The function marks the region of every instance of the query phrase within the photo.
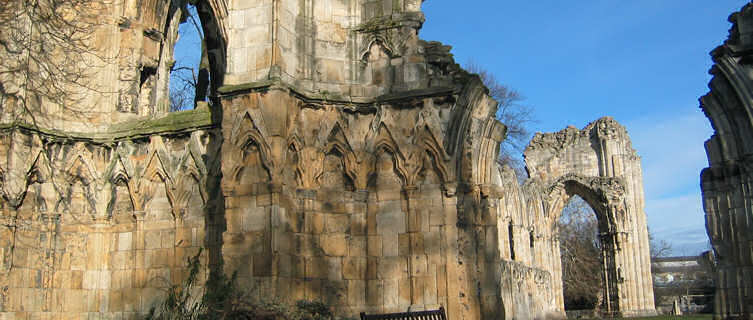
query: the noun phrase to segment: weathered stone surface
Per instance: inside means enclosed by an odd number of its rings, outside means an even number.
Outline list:
[[[729,19],[733,24],[726,42],[711,52],[714,64],[710,72],[713,76],[709,86],[710,92],[700,99],[701,107],[714,129],[714,134],[705,144],[709,165],[701,173],[701,185],[706,222],[706,228],[718,261],[716,282],[717,288],[714,305],[715,318],[749,319],[753,317],[753,246],[753,223],[753,204],[750,193],[753,182],[753,115],[752,92],[753,79],[750,62],[753,42],[750,36],[750,29],[753,22],[753,5],[748,4],[739,11],[732,14]]]
[[[558,243],[553,224],[570,195],[582,195],[602,218],[611,310],[626,316],[653,313],[640,166],[624,129],[608,117],[585,128],[535,136],[525,155],[532,178],[522,185],[495,161],[506,127],[494,118],[497,106],[477,76],[466,73],[454,62],[448,45],[420,40],[417,35],[424,18],[418,0],[200,1],[198,7],[207,41],[212,83],[210,104],[191,111],[166,114],[167,80],[181,1],[117,1],[103,10],[103,43],[97,50],[124,53],[97,73],[113,81],[103,81],[105,98],[95,92],[79,106],[90,111],[73,116],[62,112],[39,112],[38,120],[2,118],[0,145],[1,215],[0,242],[0,310],[10,317],[138,317],[150,309],[168,287],[186,277],[186,259],[202,250],[202,272],[237,272],[239,285],[258,296],[318,300],[331,304],[339,316],[354,316],[359,312],[393,312],[445,307],[451,319],[535,319],[564,317]]]
[[[584,199],[594,210],[599,221],[600,240],[602,247],[606,304],[607,310],[626,316],[639,316],[655,314],[653,291],[651,279],[648,237],[645,212],[640,159],[632,146],[625,128],[609,117],[603,117],[579,130],[571,126],[556,133],[535,135],[525,152],[526,167],[531,177],[524,184],[521,190],[515,192],[524,204],[525,212],[533,212],[535,216],[511,215],[505,217],[507,228],[499,227],[507,236],[498,236],[503,242],[500,247],[516,250],[516,259],[551,272],[553,284],[559,294],[555,296],[558,305],[562,306],[562,281],[559,246],[555,224],[570,197],[577,195]],[[506,198],[501,206],[509,207],[516,204]],[[503,180],[515,178],[509,172]],[[525,250],[526,244],[534,249]],[[513,183],[507,182],[508,186],[515,187]]]

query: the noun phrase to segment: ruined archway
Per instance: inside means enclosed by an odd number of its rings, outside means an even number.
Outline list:
[[[753,230],[750,220],[753,215],[753,205],[750,200],[750,190],[753,183],[753,108],[751,97],[753,81],[751,75],[750,50],[753,46],[747,30],[753,21],[753,4],[748,3],[740,11],[728,16],[732,26],[727,40],[711,52],[714,64],[709,73],[713,76],[709,84],[710,92],[700,98],[701,108],[713,127],[714,133],[705,143],[709,166],[701,171],[701,185],[707,232],[716,256],[716,292],[714,304],[714,319],[744,318],[749,319],[753,316],[753,279],[750,272],[753,268],[753,242],[749,236]]]
[[[214,97],[224,80],[226,65],[226,52],[227,32],[224,26],[224,19],[227,15],[227,6],[221,1],[154,0],[137,5],[131,1],[125,1],[123,8],[123,16],[119,24],[121,31],[121,41],[118,45],[119,51],[118,67],[122,75],[119,77],[117,111],[123,113],[134,113],[138,115],[158,115],[168,112],[170,108],[169,85],[171,74],[174,70],[174,51],[178,38],[178,25],[188,17],[188,5],[194,6],[203,36],[202,51],[202,62],[196,72],[196,93],[204,97]]]
[[[545,197],[551,201],[544,201],[545,211],[550,213],[551,220],[546,222],[550,224],[545,228],[554,233],[558,233],[555,225],[560,218],[565,206],[571,198],[577,196],[583,199],[594,212],[598,223],[598,233],[600,245],[601,270],[603,297],[602,305],[598,306],[608,314],[620,311],[619,305],[620,301],[618,290],[622,272],[615,259],[618,254],[617,249],[619,240],[615,236],[620,225],[624,225],[625,215],[617,213],[624,209],[624,186],[621,181],[608,178],[591,178],[570,174],[557,180],[549,189]],[[553,274],[555,280],[558,285],[563,282],[562,268],[555,268]],[[557,254],[561,250],[555,250]],[[611,198],[607,194],[611,194]]]
[[[648,238],[645,214],[643,210],[643,192],[640,159],[632,148],[626,129],[610,118],[602,118],[579,130],[571,126],[557,133],[537,134],[527,148],[525,154],[527,169],[531,177],[528,183],[540,189],[544,220],[543,233],[553,233],[555,223],[568,200],[575,195],[580,196],[593,208],[597,216],[602,250],[605,286],[605,311],[623,316],[635,316],[655,313],[653,301],[653,288],[651,283]],[[551,269],[554,285],[561,286],[561,269],[557,266]],[[558,287],[557,294],[562,295],[562,288]],[[559,259],[559,250],[552,251]],[[557,239],[553,245],[560,247]]]

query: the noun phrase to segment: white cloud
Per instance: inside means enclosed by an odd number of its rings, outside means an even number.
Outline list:
[[[705,229],[705,224],[700,187],[700,171],[707,166],[704,143],[713,132],[706,117],[697,109],[688,109],[684,114],[674,115],[647,114],[628,122],[628,128],[634,147],[642,158],[642,162],[646,203],[645,209],[650,229],[657,239],[669,242],[672,246],[674,255],[694,255],[706,249],[708,240]]]
[[[704,147],[704,142],[713,134],[708,121],[700,111],[691,109],[690,112],[672,117],[657,115],[648,115],[631,121],[627,125],[634,147],[642,158],[645,193],[647,198],[656,198],[674,195],[680,192],[684,193],[694,190],[700,193],[700,171],[708,165]]]

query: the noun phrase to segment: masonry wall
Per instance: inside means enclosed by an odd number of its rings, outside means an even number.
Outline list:
[[[182,281],[186,275],[187,259],[198,254],[201,248],[208,248],[207,233],[212,231],[211,223],[207,223],[205,183],[207,172],[199,150],[206,147],[201,137],[209,133],[199,130],[186,134],[168,132],[135,141],[117,141],[113,144],[81,142],[39,134],[27,129],[17,127],[4,129],[1,166],[4,179],[2,267],[0,277],[4,290],[1,297],[3,316],[11,318],[85,316],[93,314],[130,318],[143,314],[160,301],[165,289]],[[209,250],[204,250],[201,261],[206,264]],[[92,137],[78,136],[84,141]]]
[[[201,251],[203,277],[210,271],[237,272],[240,287],[258,298],[321,300],[332,306],[337,316],[430,309],[444,306],[451,319],[529,319],[562,317],[558,248],[550,212],[575,192],[587,193],[593,206],[609,218],[626,249],[620,256],[643,253],[633,245],[641,234],[640,166],[620,166],[621,161],[636,161],[623,132],[598,145],[618,152],[589,150],[577,140],[563,142],[551,156],[566,148],[563,161],[528,157],[533,179],[521,186],[495,162],[507,128],[495,118],[497,104],[477,77],[457,66],[447,45],[419,40],[418,33],[424,19],[418,0],[314,0],[200,1],[197,7],[204,31],[211,78],[209,100],[193,110],[168,114],[168,78],[183,0],[121,0],[101,7],[88,49],[102,54],[89,69],[95,88],[84,87],[81,100],[56,104],[41,98],[26,106],[18,99],[3,99],[0,148],[4,227],[0,229],[2,261],[0,310],[7,318],[76,317],[139,318],[160,300],[165,288],[186,278],[185,260]],[[613,286],[624,315],[652,312],[653,306],[639,304],[636,293],[641,274],[631,267],[624,284]],[[613,218],[626,212],[634,230]],[[611,273],[620,274],[619,266],[633,266],[615,259]],[[587,136],[601,129],[588,128],[577,135]],[[599,159],[596,171],[593,153],[611,157]],[[0,57],[24,59],[1,50]],[[606,130],[622,128],[604,120]]]
[[[518,261],[543,273],[537,277],[536,283],[546,283],[553,288],[552,294],[533,295],[530,299],[540,305],[549,306],[553,312],[564,312],[561,263],[557,224],[568,200],[575,195],[582,197],[594,210],[599,221],[600,240],[602,248],[605,305],[601,307],[606,311],[625,316],[655,315],[652,284],[650,274],[649,254],[640,160],[631,144],[625,128],[609,117],[604,117],[589,124],[581,130],[570,127],[555,133],[537,133],[525,150],[526,169],[530,177],[520,187],[512,170],[502,171],[500,178],[505,191],[500,195],[502,206],[498,230],[503,259]]]
[[[753,295],[753,241],[751,243],[753,207],[750,194],[753,172],[750,165],[753,152],[751,118],[750,78],[749,66],[746,61],[751,43],[748,35],[753,11],[749,3],[739,11],[732,14],[729,19],[733,24],[727,41],[710,53],[715,63],[710,72],[714,76],[709,84],[710,92],[700,99],[701,107],[714,129],[714,134],[705,144],[709,165],[701,173],[701,186],[706,217],[706,228],[717,258],[716,295],[714,305],[715,318],[752,317]]]

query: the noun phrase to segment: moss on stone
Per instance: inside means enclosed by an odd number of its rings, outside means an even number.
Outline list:
[[[200,129],[213,127],[210,110],[206,108],[169,113],[159,118],[146,118],[136,119],[120,123],[114,124],[106,131],[93,133],[77,132],[67,132],[55,129],[44,128],[24,122],[16,122],[0,125],[0,131],[12,130],[17,129],[26,131],[37,132],[46,136],[63,140],[84,140],[96,143],[108,143],[116,141],[125,140],[154,135],[185,132]]]
[[[391,16],[381,16],[383,17],[378,17],[365,22],[357,26],[354,30],[359,32],[370,33],[376,32],[382,30],[390,29],[395,28],[399,28],[401,25],[400,21],[393,20]]]
[[[244,83],[240,84],[232,85],[224,85],[217,89],[220,94],[227,95],[232,94],[238,92],[247,91],[265,88],[269,87],[276,83],[275,78],[270,80],[265,80],[261,81]]]

